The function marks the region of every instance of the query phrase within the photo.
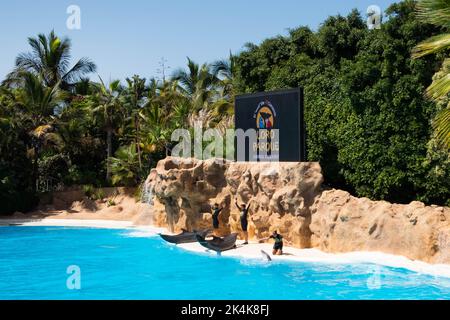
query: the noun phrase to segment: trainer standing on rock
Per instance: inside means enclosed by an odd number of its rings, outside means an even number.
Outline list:
[[[219,216],[220,212],[224,209],[219,207],[219,204],[215,203],[212,209],[212,216],[213,226],[214,230],[220,229],[219,228]]]
[[[248,215],[250,206],[253,200],[253,199],[247,204],[249,205],[243,204],[239,206],[236,198],[235,204],[239,211],[240,210],[241,211],[240,218],[241,227],[244,234],[245,240],[244,245],[248,244]]]

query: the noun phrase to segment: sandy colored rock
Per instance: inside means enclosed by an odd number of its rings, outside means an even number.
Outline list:
[[[273,230],[277,230],[283,234],[284,238],[299,248],[317,248],[330,253],[339,253],[355,251],[378,251],[405,256],[411,259],[429,262],[450,264],[450,207],[426,206],[418,201],[407,205],[392,204],[384,201],[372,201],[366,198],[357,198],[344,191],[336,190],[322,191],[321,186],[323,180],[320,165],[316,163],[235,163],[215,159],[204,161],[189,159],[168,158],[159,162],[146,181],[154,196],[153,216],[155,225],[162,227],[167,227],[176,233],[182,229],[192,229],[212,228],[211,205],[218,203],[225,208],[220,217],[221,226],[220,234],[238,232],[242,238],[239,218],[240,214],[234,203],[236,198],[240,204],[254,199],[250,208],[249,229],[249,237],[255,240],[267,237]]]
[[[312,207],[312,220],[310,225],[312,246],[327,252],[376,251],[406,256],[411,259],[435,263],[450,263],[450,209],[436,206],[426,206],[422,203],[416,202],[406,205],[393,204],[382,201],[372,201],[368,199],[352,197],[349,193],[339,190],[323,191]]]
[[[62,219],[99,220],[136,221],[136,224],[151,224],[153,220],[152,208],[149,204],[141,203],[135,196],[136,188],[103,188],[101,190],[104,195],[103,199],[95,201],[87,198],[82,191],[78,190],[63,192],[55,192],[53,195],[53,203],[44,206],[33,212],[29,213],[22,218],[34,218],[39,219],[43,218]]]
[[[309,207],[314,203],[314,199],[319,194],[322,181],[321,167],[316,163],[285,163],[277,165],[266,163],[237,163],[214,159],[203,161],[191,159],[168,158],[159,162],[156,168],[150,173],[147,183],[155,196],[154,205],[155,222],[157,226],[168,227],[175,232],[185,229],[192,230],[212,227],[211,207],[216,203],[224,208],[219,217],[221,227],[218,233],[227,234],[234,231],[242,234],[240,224],[240,213],[234,204],[236,199],[239,203],[247,203],[251,200],[249,223],[249,236],[253,238],[262,238],[268,236],[274,229],[284,233],[285,238],[301,247],[310,247],[310,232],[309,228],[310,216]]]

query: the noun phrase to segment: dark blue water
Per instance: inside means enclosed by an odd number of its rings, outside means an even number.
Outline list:
[[[0,299],[239,299],[422,299],[450,299],[450,279],[424,275],[405,270],[365,264],[353,265],[287,262],[266,263],[261,260],[244,260],[191,253],[165,243],[157,237],[132,237],[130,230],[119,230],[53,227],[0,227]],[[69,266],[79,267],[80,275],[66,273]],[[80,285],[80,290],[70,290],[75,283]]]

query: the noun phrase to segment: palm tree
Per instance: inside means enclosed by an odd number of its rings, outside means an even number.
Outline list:
[[[179,103],[189,101],[189,97],[180,92],[179,88],[180,88],[178,80],[171,80],[160,83],[153,79],[152,79],[150,83],[149,92],[147,102],[150,104],[156,103],[163,111],[165,115],[169,115],[173,110]]]
[[[101,78],[100,79],[101,84],[97,93],[98,105],[93,111],[94,113],[96,122],[101,125],[106,134],[107,149],[106,152],[106,164],[107,168],[106,173],[106,180],[111,181],[111,170],[110,159],[113,155],[112,148],[112,138],[115,133],[119,123],[123,116],[122,104],[120,100],[120,96],[122,92],[122,88],[119,80],[112,81],[107,87]]]
[[[234,88],[233,83],[236,71],[236,57],[230,52],[228,59],[222,60],[217,61],[212,64],[212,71],[213,75],[220,79],[219,85],[222,89],[222,97],[227,99],[231,101],[234,99]]]
[[[31,47],[31,52],[20,54],[16,59],[14,71],[10,73],[5,81],[6,84],[16,82],[19,75],[25,71],[32,73],[37,76],[40,76],[47,87],[53,87],[58,84],[63,90],[70,90],[84,76],[96,70],[96,66],[92,61],[87,58],[82,58],[70,68],[71,48],[71,41],[67,38],[60,39],[52,30],[49,35],[39,34],[37,38],[29,37],[28,42]]]
[[[141,145],[140,138],[140,124],[141,114],[142,108],[145,102],[144,98],[145,98],[148,90],[145,84],[146,80],[145,78],[141,78],[135,74],[131,79],[126,77],[126,81],[128,86],[125,91],[125,104],[128,109],[130,118],[132,123],[132,127],[134,130],[133,138],[135,143],[138,157],[139,168],[142,169]]]
[[[213,102],[211,109],[213,110],[212,115],[214,126],[222,132],[231,127],[233,123],[235,91],[234,90],[234,79],[236,71],[236,57],[230,53],[228,60],[220,60],[213,63],[212,68],[213,74],[219,79],[218,86],[220,89],[220,96],[217,100]]]
[[[169,138],[170,128],[168,125],[168,117],[164,115],[163,109],[156,103],[151,103],[147,105],[144,115],[143,116],[145,121],[147,125],[144,132],[144,137],[146,140],[147,149],[152,152],[163,148],[168,138]]]
[[[417,5],[419,18],[424,21],[438,26],[448,30],[450,27],[450,1],[446,0],[420,0]],[[447,97],[450,92],[450,58],[446,58],[440,71],[435,76],[431,85],[427,89],[426,94],[432,101],[441,101]],[[424,56],[437,53],[442,52],[450,47],[450,33],[447,32],[430,38],[419,44],[413,50],[413,58],[417,59]],[[443,145],[450,149],[450,102],[447,102],[447,106],[443,110],[439,112],[433,124],[438,141]]]
[[[38,168],[38,160],[42,150],[49,147],[60,147],[62,143],[62,139],[55,130],[55,125],[57,122],[55,115],[55,109],[66,99],[66,94],[59,89],[59,82],[53,87],[45,86],[41,78],[29,72],[23,72],[19,75],[22,80],[20,88],[17,92],[16,100],[18,104],[17,107],[23,110],[24,122],[29,129],[28,133],[31,139],[31,147],[28,153],[33,159],[33,187],[36,187]]]
[[[188,71],[181,69],[177,70],[173,76],[173,80],[179,81],[181,91],[191,100],[194,111],[198,111],[203,108],[208,106],[215,93],[214,90],[214,86],[218,83],[218,79],[211,71],[210,66],[206,64],[200,65],[196,63],[189,58],[188,58]]]
[[[88,96],[93,95],[99,90],[99,86],[98,83],[91,82],[90,78],[82,77],[73,87],[73,94],[80,97]]]
[[[136,151],[136,147],[133,143],[132,145],[121,147],[116,151],[115,156],[110,159],[111,163],[112,181],[112,185],[132,186],[137,184],[141,174],[141,170],[138,166],[138,155]]]

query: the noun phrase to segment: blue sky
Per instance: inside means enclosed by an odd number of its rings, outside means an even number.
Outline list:
[[[383,11],[396,0],[315,0],[311,1],[297,0],[227,0],[223,1],[203,0],[172,0],[168,1],[140,0],[117,1],[95,0],[42,0],[38,1],[10,0],[1,4],[0,15],[1,44],[6,44],[0,51],[0,80],[12,69],[17,54],[28,50],[27,37],[42,33],[48,33],[53,28],[58,35],[71,37],[73,45],[73,58],[89,57],[98,65],[98,73],[107,81],[111,79],[120,79],[137,74],[147,78],[158,75],[159,62],[163,56],[171,68],[169,72],[185,65],[187,56],[199,62],[210,62],[228,56],[229,51],[238,52],[246,42],[258,43],[265,38],[287,33],[287,29],[306,24],[315,30],[327,16],[338,14],[346,15],[352,8],[356,8],[364,15],[369,5],[378,5]],[[81,30],[70,30],[66,27],[67,7],[74,4],[81,8]]]

